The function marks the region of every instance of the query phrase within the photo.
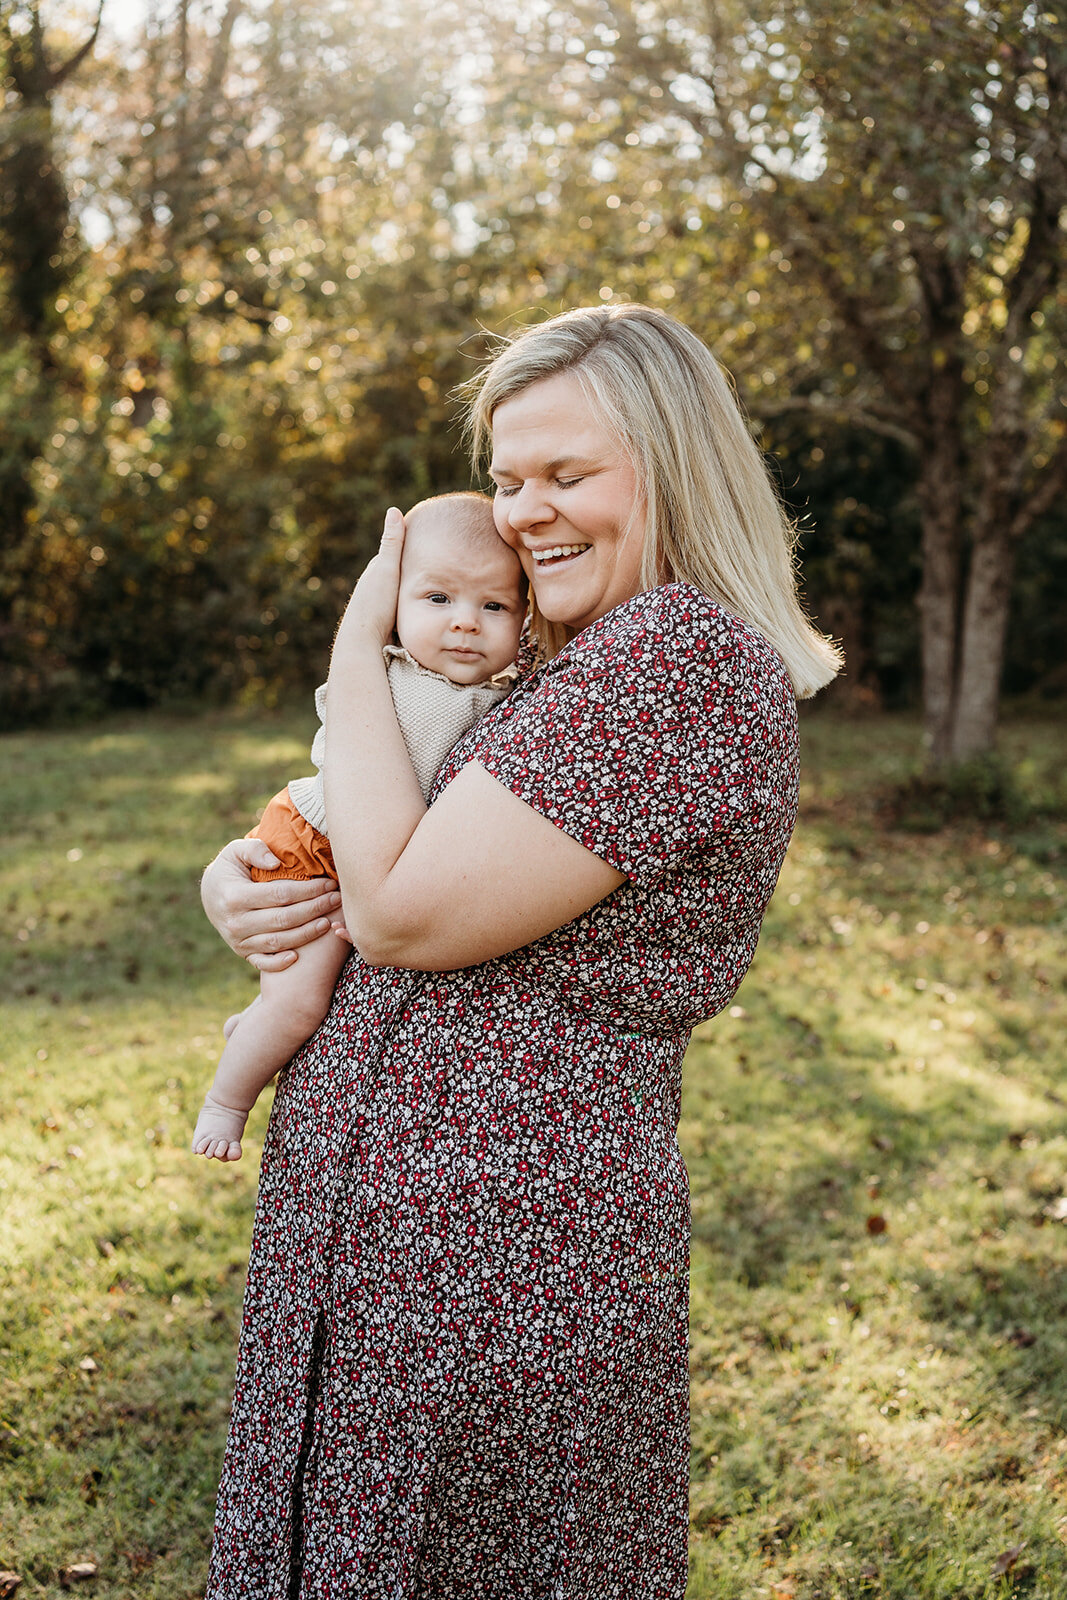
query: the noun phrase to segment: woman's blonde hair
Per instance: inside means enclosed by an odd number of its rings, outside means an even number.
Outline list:
[[[467,404],[466,432],[477,471],[491,445],[492,417],[499,406],[538,381],[570,371],[578,379],[597,417],[619,437],[631,458],[648,507],[641,583],[646,590],[671,581],[689,582],[762,633],[783,657],[798,697],[808,697],[834,677],[842,665],[842,654],[807,618],[798,599],[794,555],[797,534],[780,501],[727,378],[708,348],[685,326],[664,313],[635,303],[573,310],[500,341],[492,358],[460,391]],[[541,655],[548,659],[561,649],[567,637],[561,625],[548,623],[532,604],[531,635]]]

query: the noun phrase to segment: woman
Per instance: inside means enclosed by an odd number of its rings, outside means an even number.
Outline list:
[[[324,1026],[294,1060],[279,1087],[265,1147],[230,1440],[220,1495],[210,1597],[549,1597],[560,1600],[681,1600],[686,1582],[688,1185],[676,1140],[682,1056],[693,1025],[726,1005],[748,966],[795,818],[797,771],[795,701],[834,676],[838,654],[807,622],[796,599],[788,527],[723,376],[703,344],[674,320],[644,307],[569,312],[508,342],[470,387],[475,452],[491,440],[498,531],[518,552],[533,589],[530,646],[516,689],[455,747],[426,808],[395,721],[380,654],[394,617],[403,521],[391,512],[380,551],[359,582],[338,634],[331,668],[327,806],[347,925],[356,943]],[[323,927],[324,885],[247,885],[243,874],[258,845],[230,844],[205,878],[205,905],[231,945],[259,965],[285,959]]]

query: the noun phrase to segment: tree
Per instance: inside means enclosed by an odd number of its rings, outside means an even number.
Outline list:
[[[19,543],[33,496],[28,477],[38,444],[35,424],[41,420],[38,408],[25,404],[36,384],[16,376],[25,359],[35,367],[37,380],[54,372],[51,337],[55,324],[55,299],[75,266],[77,253],[70,221],[68,197],[56,148],[55,109],[57,95],[91,54],[99,34],[102,0],[93,25],[85,38],[52,50],[47,47],[38,5],[0,3],[0,279],[11,360],[0,402],[0,417],[9,409],[1,403],[15,390],[19,402],[4,419],[6,442],[0,449],[0,499],[8,509],[0,522],[0,547],[5,554]]]
[[[406,262],[391,263],[382,232],[400,184],[392,159],[402,123],[411,124],[431,28],[414,45],[403,15],[304,0],[226,0],[219,5],[179,0],[117,54],[106,48],[49,115],[54,206],[68,240],[78,240],[69,212],[91,232],[92,247],[71,251],[62,278],[37,281],[38,321],[47,328],[48,377],[24,330],[15,352],[0,350],[1,460],[15,458],[25,492],[19,517],[5,495],[0,518],[11,552],[7,573],[12,608],[0,633],[0,716],[35,714],[43,705],[86,709],[245,688],[261,691],[320,669],[338,609],[389,499],[431,479],[449,444],[411,440],[423,399],[416,324],[390,335],[390,319],[419,312]],[[26,121],[10,120],[10,160],[31,162]],[[10,273],[0,307],[4,329],[22,329]],[[46,48],[38,31],[14,29],[15,49]]]
[[[38,4],[0,4],[0,57],[5,77],[0,167],[0,229],[11,318],[15,328],[35,341],[41,360],[48,362],[47,329],[54,316],[54,301],[72,266],[74,255],[68,197],[55,144],[54,112],[57,95],[91,53],[99,33],[104,0],[100,0],[91,30],[60,62],[47,47]]]
[[[769,281],[774,332],[760,329],[759,346],[776,357],[774,379],[752,402],[765,417],[797,406],[884,434],[905,444],[912,460],[922,528],[921,630],[925,729],[930,764],[935,767],[983,756],[993,748],[1015,553],[1023,535],[1057,504],[1067,485],[1067,415],[1056,356],[1067,321],[1062,300],[1067,194],[1067,21],[1035,4],[876,0],[861,7],[848,0],[681,0],[582,0],[548,14],[536,36],[524,19],[526,97],[595,106],[602,160],[637,144],[657,153],[689,191],[709,248],[723,250]]]

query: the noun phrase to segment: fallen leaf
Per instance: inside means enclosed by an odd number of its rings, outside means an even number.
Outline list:
[[[868,1233],[873,1236],[884,1234],[888,1229],[888,1224],[886,1218],[879,1214],[869,1215],[866,1221],[866,1229]]]
[[[1067,1221],[1067,1196],[1061,1196],[1045,1208],[1045,1215],[1053,1221]]]
[[[79,1362],[79,1370],[87,1372],[94,1372],[98,1370],[97,1364],[91,1357],[87,1356]]]
[[[1025,1548],[1025,1543],[1021,1543],[1002,1552],[993,1563],[992,1576],[1002,1576],[1013,1570]]]
[[[93,1579],[98,1575],[98,1568],[96,1563],[91,1561],[84,1561],[74,1563],[61,1570],[59,1574],[60,1584],[64,1587],[68,1587],[73,1583]]]
[[[10,1570],[0,1571],[0,1600],[5,1600],[9,1596],[14,1595],[22,1580],[20,1575]]]

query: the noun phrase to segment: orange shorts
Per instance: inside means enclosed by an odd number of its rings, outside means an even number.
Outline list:
[[[278,869],[250,868],[250,875],[254,881],[265,881],[282,878],[307,879],[318,877],[336,878],[336,871],[329,840],[312,826],[295,807],[286,788],[270,800],[259,823],[245,837],[261,839],[283,863]]]

